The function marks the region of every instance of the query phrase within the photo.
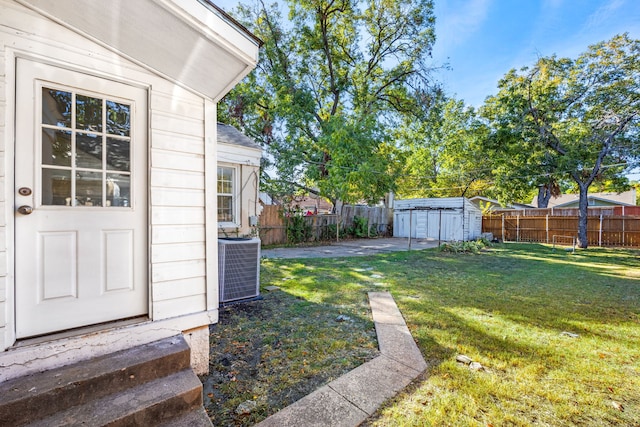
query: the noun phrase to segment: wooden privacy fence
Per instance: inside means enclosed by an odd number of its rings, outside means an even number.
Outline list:
[[[483,217],[483,232],[491,232],[494,237],[505,241],[551,243],[559,239],[566,244],[569,237],[577,237],[578,221],[578,216],[531,216],[491,215]],[[588,245],[595,246],[624,247],[640,247],[640,216],[609,216],[602,215],[588,217],[587,231]]]
[[[336,240],[336,223],[341,231],[354,226],[354,217],[366,218],[368,222],[368,234],[372,236],[391,235],[393,222],[393,210],[388,208],[344,205],[339,214],[331,214],[303,216],[304,220],[311,228],[311,235],[308,240]],[[263,245],[288,244],[287,229],[289,219],[284,214],[283,206],[268,205],[263,207],[259,222],[259,235]]]
[[[515,209],[497,209],[492,211],[492,215],[522,216],[543,217],[548,215],[552,217],[563,216],[579,216],[579,208],[551,208],[537,208]],[[612,216],[640,216],[640,206],[589,206],[587,212],[589,217]]]

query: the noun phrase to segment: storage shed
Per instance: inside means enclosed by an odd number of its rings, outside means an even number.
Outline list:
[[[394,237],[410,237],[420,239],[427,239],[447,241],[473,240],[481,236],[482,228],[482,212],[470,200],[462,197],[455,198],[428,198],[396,200],[394,204],[394,221],[393,225]]]

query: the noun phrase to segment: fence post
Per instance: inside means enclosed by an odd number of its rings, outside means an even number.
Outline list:
[[[602,227],[603,219],[603,215],[601,212],[599,222],[599,245],[601,248],[602,244]]]
[[[506,241],[505,230],[505,217],[504,212],[501,217],[502,228],[501,232],[502,234],[501,238],[502,237],[503,242]]]
[[[289,233],[287,232],[289,223],[289,217],[285,217],[284,226],[285,243],[289,244]]]
[[[624,209],[624,205],[623,207],[623,215],[621,219],[622,219],[622,236],[621,241],[622,239],[621,245],[624,246],[625,242],[625,238],[624,240],[625,234],[625,222]]]
[[[412,213],[413,209],[410,208],[409,211],[410,214],[409,219],[409,224],[408,243],[408,249],[410,252],[411,248],[411,241],[412,223]]]
[[[439,220],[438,239],[438,244],[439,248],[441,244],[441,236],[442,218],[442,211],[443,210],[439,209]]]
[[[517,218],[517,226],[516,241],[519,242],[520,242],[520,229],[519,224],[520,216],[518,213]]]
[[[549,241],[549,216],[547,213],[546,218],[546,242],[548,245]]]

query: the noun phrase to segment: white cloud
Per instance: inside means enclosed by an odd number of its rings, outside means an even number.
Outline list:
[[[462,44],[476,33],[482,26],[487,17],[489,9],[494,0],[465,0],[461,1],[442,1],[442,6],[440,6],[440,2],[436,3],[435,11],[436,15],[436,27],[437,35],[436,48],[442,52],[446,52],[451,48]]]
[[[601,6],[593,13],[589,17],[583,29],[584,33],[594,29],[599,29],[615,16],[616,12],[620,10],[625,4],[625,0],[612,0],[607,2]]]
[[[632,38],[638,38],[640,34],[640,4],[635,0],[606,0],[584,20],[571,37],[560,40],[548,46],[561,56],[574,57],[586,51],[590,45],[607,40],[616,35],[628,32]]]

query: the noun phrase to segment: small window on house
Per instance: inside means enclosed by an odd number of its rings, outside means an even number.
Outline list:
[[[224,167],[218,166],[217,171],[217,185],[218,217],[218,222],[223,223],[236,223],[235,210],[234,190],[235,184],[235,169],[231,167]]]

